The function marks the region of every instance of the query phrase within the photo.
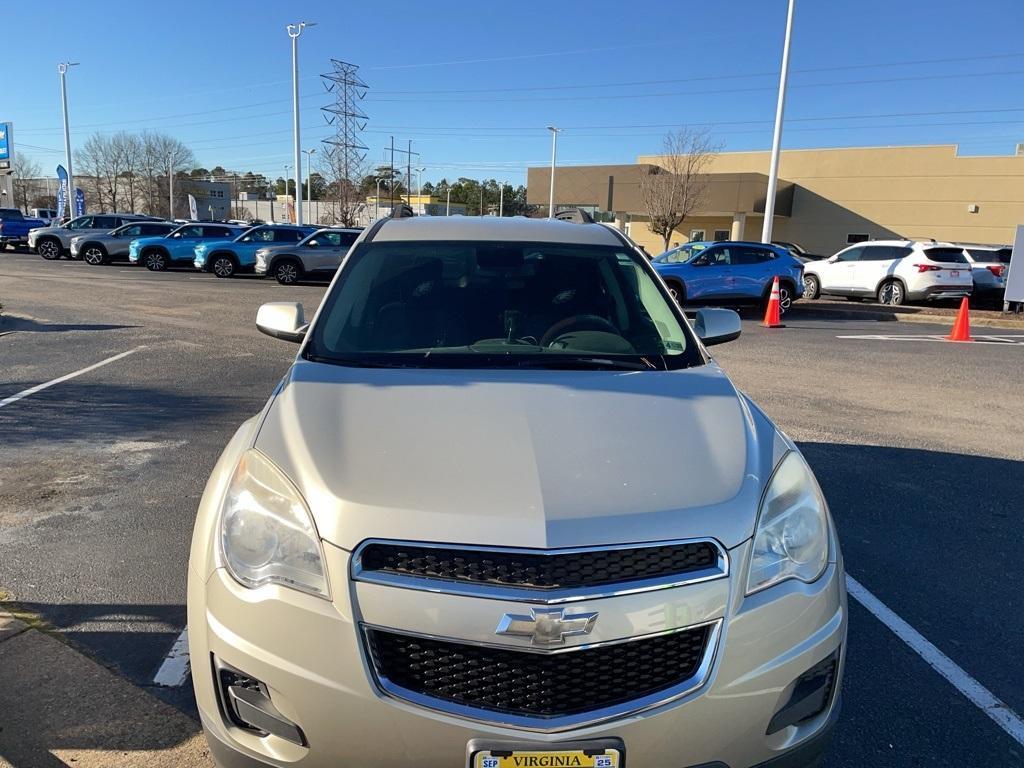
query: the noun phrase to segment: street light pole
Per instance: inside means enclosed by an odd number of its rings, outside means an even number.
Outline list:
[[[306,199],[312,202],[311,175],[311,155],[316,152],[316,147],[308,150],[303,150],[307,157],[307,176],[306,174],[307,192]]]
[[[775,199],[777,190],[779,159],[784,113],[792,29],[794,13],[795,0],[789,0],[777,105],[765,208],[762,236],[762,243],[770,243],[772,239]]]
[[[69,207],[69,214],[72,210],[72,197],[74,193],[74,188],[69,127],[68,105],[66,87],[66,73],[69,67],[80,65],[76,62],[63,62],[58,64],[58,69],[60,76],[65,150],[65,167],[68,177],[65,200]]]
[[[284,194],[285,204],[287,204],[288,192],[287,183],[288,185],[289,178],[288,174],[290,166],[286,164],[284,167]]]
[[[552,135],[552,150],[550,172],[549,210],[549,218],[554,218],[554,202],[555,180],[556,157],[557,147],[557,136],[561,129],[554,126],[546,126]]]
[[[451,190],[451,186],[449,183],[447,186],[446,213],[446,217],[450,215],[450,206]]]
[[[504,186],[504,182],[501,182],[499,187],[500,191],[499,196],[499,207],[498,216],[503,218],[503,204]]]
[[[376,181],[375,211],[375,219],[379,219],[379,210],[380,190],[380,186],[383,179],[378,177]]]
[[[173,193],[173,154],[168,154],[168,172],[169,194],[169,219],[173,220],[174,216],[173,203],[174,198]]]
[[[315,23],[302,21],[297,24],[287,24],[287,33],[291,40],[292,52],[293,109],[294,166],[295,170],[296,204],[296,224],[303,225],[301,177],[299,95],[298,54],[298,39],[305,27],[315,25]]]

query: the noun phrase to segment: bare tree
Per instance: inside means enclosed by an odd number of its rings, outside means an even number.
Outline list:
[[[140,180],[138,174],[142,152],[141,141],[138,136],[122,132],[112,137],[112,151],[119,155],[122,169],[119,179],[124,190],[124,195],[122,204],[128,211],[135,211],[139,202],[138,196]]]
[[[322,189],[322,204],[326,212],[321,214],[321,222],[328,220],[345,227],[355,226],[361,219],[366,207],[366,198],[361,189],[361,181],[369,169],[365,161],[356,164],[351,155],[347,160],[347,177],[346,173],[346,159],[342,151],[326,151],[321,157],[319,164],[319,174],[326,182]]]
[[[193,152],[178,139],[162,133],[148,131],[141,134],[140,141],[139,171],[143,197],[143,206],[147,213],[154,215],[166,215],[172,218],[180,207],[183,195],[187,194],[186,185],[177,178],[179,174],[192,168],[195,162]],[[169,210],[168,191],[169,173],[172,169],[175,176],[175,211]]]
[[[11,171],[13,182],[14,204],[27,213],[29,206],[29,201],[39,192],[34,188],[38,185],[36,181],[41,175],[41,167],[39,163],[17,152],[12,156]]]
[[[649,229],[662,237],[666,251],[673,233],[705,200],[709,185],[709,178],[706,172],[721,146],[713,142],[708,129],[692,129],[683,125],[676,131],[666,135],[663,144],[663,152],[658,161],[659,165],[651,167],[641,178],[640,192],[649,220]]]

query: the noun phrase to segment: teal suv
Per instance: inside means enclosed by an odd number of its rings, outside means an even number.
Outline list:
[[[133,239],[129,246],[128,260],[134,264],[142,264],[152,271],[162,271],[171,266],[191,266],[194,258],[193,249],[198,242],[205,240],[220,240],[234,238],[245,232],[246,228],[221,224],[201,223],[189,223],[181,226],[162,237],[146,237]]]
[[[260,225],[233,239],[199,243],[194,248],[194,266],[201,271],[213,272],[217,277],[226,278],[241,273],[251,273],[255,271],[257,251],[268,246],[295,244],[319,229],[315,227],[288,225]]]

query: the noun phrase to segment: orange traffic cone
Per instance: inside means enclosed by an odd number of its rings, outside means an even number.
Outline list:
[[[950,334],[946,340],[955,341],[968,342],[973,340],[970,334],[969,307],[968,297],[964,296],[962,300],[956,319]]]
[[[770,296],[763,322],[763,326],[767,328],[779,328],[784,327],[781,321],[780,298],[780,288],[778,275],[774,279]]]

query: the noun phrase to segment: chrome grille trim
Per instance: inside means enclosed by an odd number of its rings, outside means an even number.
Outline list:
[[[708,538],[642,542],[626,544],[548,549],[518,548],[382,539],[366,539],[354,550],[351,563],[353,581],[442,594],[508,601],[550,605],[628,595],[689,585],[724,578],[729,575],[728,553],[718,541]],[[693,544],[709,544],[718,552],[717,563],[713,566],[683,573],[611,584],[557,589],[544,589],[403,575],[364,568],[361,556],[366,547],[376,544],[438,549],[548,556]]]
[[[376,629],[403,635],[470,645],[492,645],[453,638],[422,634],[368,624],[360,624],[363,650],[375,684],[383,695],[419,708],[434,711],[479,723],[541,733],[551,733],[595,725],[660,707],[699,691],[708,681],[717,658],[723,618],[712,621],[621,639],[551,650],[496,646],[502,649],[533,653],[565,653],[580,652],[597,647],[638,641],[704,627],[710,627],[702,660],[693,675],[674,686],[637,699],[607,707],[570,715],[550,717],[533,717],[493,711],[454,703],[412,691],[394,683],[380,673],[372,659],[368,632]]]

